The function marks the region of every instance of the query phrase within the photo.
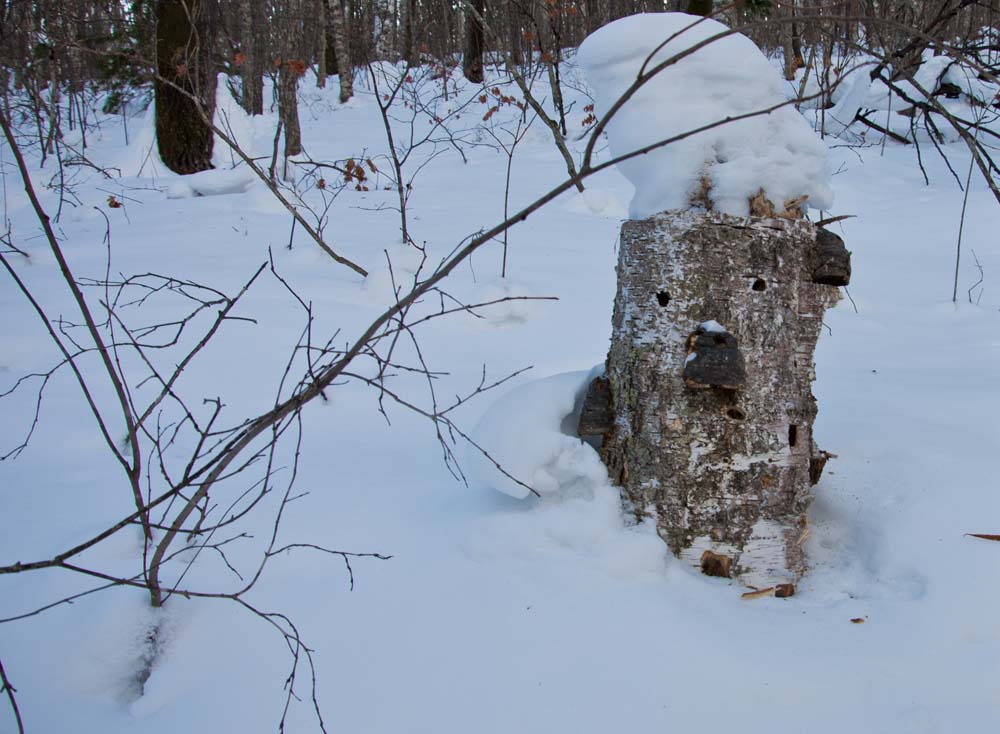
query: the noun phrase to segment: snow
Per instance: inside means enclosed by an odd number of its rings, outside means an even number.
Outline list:
[[[863,58],[846,71],[831,95],[836,106],[823,114],[826,133],[856,142],[864,142],[866,130],[852,125],[856,113],[860,111],[878,124],[899,135],[920,143],[933,143],[942,139],[950,143],[961,141],[961,137],[948,121],[936,112],[930,113],[930,125],[922,114],[914,116],[909,113],[914,101],[925,101],[928,94],[933,96],[934,103],[965,119],[975,120],[992,117],[987,108],[1000,92],[1000,85],[980,78],[977,70],[957,63],[947,55],[935,56],[928,50],[914,76],[915,84],[901,78],[892,83],[897,91],[892,90],[880,79],[872,80],[870,74],[877,59]],[[957,101],[935,93],[943,82],[958,86],[962,98]],[[807,82],[807,94],[817,94],[819,90],[812,79]],[[975,99],[975,107],[969,104]]]
[[[184,198],[192,196],[213,196],[243,193],[254,183],[260,180],[249,168],[245,168],[223,170],[215,169],[178,177],[167,186],[166,193],[168,198]]]
[[[594,90],[598,116],[604,116],[635,81],[638,74],[691,49],[701,42],[709,42],[660,71],[615,113],[606,127],[613,156],[620,156],[726,118],[765,111],[786,101],[785,87],[776,70],[754,44],[742,34],[723,35],[729,28],[716,21],[680,13],[635,14],[600,28],[584,41],[577,56]],[[636,190],[629,211],[632,219],[642,219],[661,211],[686,207],[706,179],[711,184],[708,194],[715,210],[744,217],[749,212],[749,200],[762,188],[779,211],[785,202],[806,195],[809,207],[829,210],[833,202],[825,145],[795,109],[787,105],[770,112],[723,124],[617,164]]]
[[[569,373],[535,381],[518,387],[490,408],[480,420],[472,434],[476,445],[487,448],[491,458],[502,466],[507,474],[501,473],[488,458],[474,447],[470,447],[468,465],[477,485],[492,488],[519,499],[529,496],[530,490],[512,479],[507,473],[520,479],[540,494],[551,494],[592,496],[596,487],[608,487],[607,470],[590,447],[562,427],[565,418],[574,413],[574,407],[579,404],[590,382],[602,367],[589,371]]]
[[[609,344],[619,206],[631,196],[630,182],[613,169],[587,182],[589,195],[566,194],[509,232],[508,278],[500,278],[501,246],[494,243],[449,277],[449,293],[467,304],[512,294],[560,298],[499,304],[480,319],[463,312],[429,322],[418,336],[442,398],[474,391],[486,371],[489,382],[531,365],[529,370],[454,411],[456,423],[542,496],[534,497],[464,445],[462,462],[470,487],[450,476],[426,419],[387,403],[388,422],[378,411],[378,393],[358,383],[339,384],[306,410],[297,488],[307,494],[288,506],[282,539],[392,555],[392,560],[354,559],[354,592],[342,564],[314,553],[280,555],[249,598],[261,609],[289,614],[315,653],[318,695],[329,732],[480,732],[806,730],[818,734],[995,730],[1000,723],[1000,545],[963,534],[1000,531],[1000,499],[995,478],[1000,402],[1000,210],[983,182],[973,177],[964,226],[958,303],[949,300],[962,196],[943,160],[925,149],[926,186],[911,149],[888,141],[884,153],[870,144],[831,150],[838,209],[858,216],[832,225],[853,252],[851,296],[827,314],[817,353],[817,444],[839,457],[829,463],[810,511],[809,572],[792,598],[744,601],[735,583],[701,576],[669,554],[651,526],[632,526],[592,449],[569,436],[564,420]],[[0,655],[30,732],[211,732],[276,730],[284,703],[289,650],[268,625],[226,601],[175,598],[155,613],[141,592],[114,588],[0,627]],[[122,173],[110,182],[87,168],[58,225],[70,264],[84,277],[106,273],[103,209],[111,221],[112,273],[157,272],[198,279],[232,294],[268,257],[313,310],[316,339],[361,329],[419,270],[421,255],[400,243],[392,192],[344,190],[330,208],[329,243],[373,272],[365,281],[332,263],[299,231],[289,251],[290,217],[262,185],[224,196],[167,198],[173,176],[155,168],[150,117],[130,118],[128,146],[118,116],[94,131],[87,157]],[[0,564],[37,559],[74,545],[129,512],[130,498],[69,374],[57,373],[48,389],[33,442],[18,459],[0,462]],[[177,386],[193,399],[221,397],[234,422],[267,409],[304,321],[302,308],[272,278],[254,286],[233,320]],[[410,223],[433,263],[502,214],[506,155],[479,146],[464,167],[456,155],[417,154]],[[340,107],[334,82],[324,91],[302,86],[304,142],[314,160],[384,152],[377,109],[361,83],[357,100]],[[0,391],[58,358],[30,309],[5,275],[0,275]],[[31,253],[30,263],[7,255],[55,317],[73,312],[2,145],[13,243]],[[92,585],[65,571],[0,576],[0,618],[23,613]],[[566,175],[559,153],[541,138],[519,148],[512,176],[512,209],[542,195]],[[115,572],[135,573],[142,542],[132,528],[85,555],[87,564]],[[1,404],[0,447],[21,441],[35,405],[27,394],[16,393]],[[308,675],[300,668],[286,731],[318,731],[308,698]],[[251,560],[270,530],[271,502],[243,526],[254,537],[237,543],[234,560]],[[232,588],[233,577],[218,560],[204,559],[188,580],[202,589]],[[29,164],[42,201],[54,213],[60,195],[45,186],[55,170],[31,154]],[[276,115],[245,122],[257,154],[269,152]],[[161,648],[142,693],[135,682],[154,627],[160,629]],[[427,406],[426,381],[398,373],[388,383]],[[170,301],[152,301],[139,315],[149,321],[177,311]],[[942,144],[958,172],[970,162],[961,144]],[[299,168],[298,188],[313,206],[320,196]],[[567,86],[567,103],[581,111],[588,98]],[[0,704],[0,732],[15,731],[8,708]],[[108,209],[109,190],[125,205]]]

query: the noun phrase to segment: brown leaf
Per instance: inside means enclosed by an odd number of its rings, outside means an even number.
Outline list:
[[[973,537],[981,539],[1000,542],[1000,535],[996,534],[988,534],[968,533],[964,535],[969,537]]]

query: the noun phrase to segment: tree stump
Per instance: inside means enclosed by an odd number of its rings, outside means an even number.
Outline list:
[[[849,254],[837,237],[801,219],[742,217],[680,209],[622,225],[612,339],[607,366],[614,420],[600,451],[613,480],[621,486],[629,509],[638,517],[655,517],[659,533],[675,555],[710,574],[738,577],[745,585],[759,587],[797,581],[806,568],[802,545],[807,533],[806,511],[811,497],[810,487],[828,455],[817,450],[811,434],[817,405],[810,389],[814,374],[813,356],[825,310],[840,299],[835,284],[843,284],[849,274]],[[830,275],[833,261],[840,262],[841,281]],[[840,260],[833,254],[839,241]]]

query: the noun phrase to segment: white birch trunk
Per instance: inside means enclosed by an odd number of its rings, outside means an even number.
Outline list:
[[[340,85],[339,101],[345,104],[353,95],[353,68],[349,55],[345,17],[341,4],[341,0],[329,0],[331,15],[331,23],[333,27],[333,35],[338,66],[338,73]]]
[[[827,456],[816,449],[811,435],[816,406],[810,387],[814,376],[813,356],[825,309],[838,301],[838,289],[813,281],[831,282],[828,255],[839,247],[847,258],[839,239],[804,220],[731,217],[710,212],[671,211],[644,220],[625,222],[622,228],[611,348],[607,362],[614,422],[602,446],[602,456],[635,516],[656,518],[658,531],[675,554],[711,575],[732,575],[748,586],[761,587],[795,582],[807,568],[802,547],[807,531],[806,512],[813,484]],[[704,565],[706,550],[725,560],[724,574]]]

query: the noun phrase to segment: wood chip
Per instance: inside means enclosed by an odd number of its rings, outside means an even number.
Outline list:
[[[987,540],[1000,542],[1000,535],[996,534],[989,534],[967,533],[966,536],[971,537]]]
[[[795,588],[794,584],[788,583],[778,584],[775,588],[775,597],[780,598],[785,598],[793,596],[795,593]]]
[[[705,550],[701,556],[700,563],[702,573],[708,576],[730,578],[731,572],[732,559],[727,556],[715,553],[709,550]]]
[[[866,621],[865,620],[864,618],[859,617],[857,618],[852,618],[850,621],[855,624],[862,624]]]
[[[746,600],[751,600],[775,595],[775,587],[769,587],[762,589],[757,589],[743,593],[740,598]]]

